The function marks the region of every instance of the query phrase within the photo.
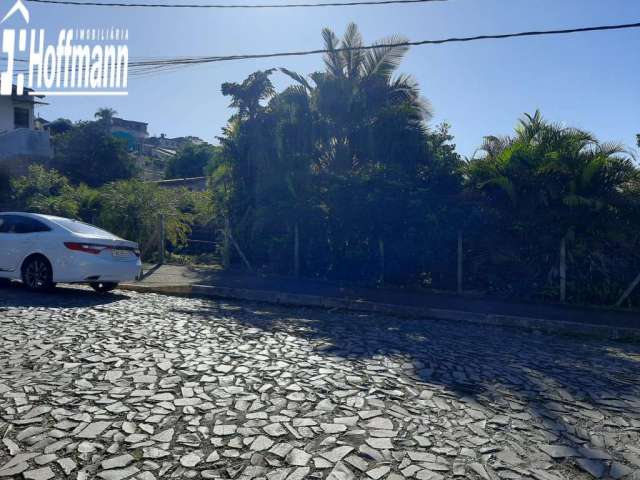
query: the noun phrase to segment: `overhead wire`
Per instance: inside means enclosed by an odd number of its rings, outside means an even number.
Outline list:
[[[516,38],[575,34],[579,33],[634,29],[640,28],[640,22],[631,23],[548,30],[538,30],[499,34],[478,35],[466,37],[452,37],[440,39],[431,39],[416,41],[410,41],[383,43],[353,47],[343,47],[332,49],[318,49],[252,54],[241,54],[221,56],[188,56],[142,59],[129,61],[128,65],[130,72],[133,76],[148,73],[156,73],[164,71],[171,71],[189,66],[231,61],[304,56],[322,54],[332,54],[353,51],[364,51],[382,48],[389,48],[460,43],[490,40],[502,40]],[[14,73],[26,73],[28,69],[18,70]],[[26,59],[14,59],[25,63]]]
[[[337,7],[362,6],[371,6],[405,4],[416,4],[425,3],[444,2],[449,0],[365,0],[342,2],[297,3],[275,4],[213,4],[147,3],[115,2],[103,2],[72,0],[26,0],[33,3],[81,6],[106,7],[156,8],[187,8],[210,9],[267,9],[300,8]]]

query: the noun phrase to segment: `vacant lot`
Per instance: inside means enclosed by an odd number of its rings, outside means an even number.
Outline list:
[[[487,479],[640,478],[640,345],[539,335],[497,328],[426,320],[416,321],[367,315],[125,293],[100,297],[82,289],[60,289],[56,294],[32,295],[14,287],[0,291],[0,477],[106,479],[202,478],[335,479],[366,478],[400,479],[481,478]]]

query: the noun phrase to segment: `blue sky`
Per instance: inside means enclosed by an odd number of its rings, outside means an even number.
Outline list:
[[[400,69],[415,76],[436,111],[433,123],[450,122],[460,154],[471,155],[487,134],[510,134],[520,114],[540,108],[548,119],[589,130],[602,140],[617,141],[634,148],[635,133],[640,133],[640,30],[610,32],[433,46],[413,47]],[[61,28],[88,27],[128,27],[131,58],[190,55],[222,55],[320,48],[322,27],[330,27],[340,36],[350,21],[358,23],[367,43],[392,34],[401,34],[412,40],[640,21],[640,0],[452,0],[427,4],[306,9],[227,10],[147,9],[61,6],[28,3],[32,26],[46,28],[49,36]],[[49,105],[39,109],[47,120],[62,116],[73,120],[90,119],[97,108],[104,106],[115,108],[123,118],[148,122],[150,134],[165,133],[170,136],[195,135],[213,142],[230,115],[228,100],[219,93],[224,81],[240,81],[255,70],[283,66],[305,74],[322,68],[321,56],[298,58],[239,61],[197,67],[150,77],[131,77],[128,98],[49,97]],[[273,77],[278,88],[286,87],[288,78],[278,75]],[[14,0],[2,0],[4,13]],[[277,0],[254,0],[263,3]]]

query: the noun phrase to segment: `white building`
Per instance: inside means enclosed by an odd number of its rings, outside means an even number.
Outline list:
[[[49,133],[43,130],[36,130],[34,126],[34,116],[35,105],[44,104],[41,100],[42,96],[32,96],[27,93],[31,90],[25,89],[24,95],[18,95],[14,84],[12,96],[0,96],[0,167],[15,173],[22,173],[29,164],[37,162],[47,162],[53,155]]]

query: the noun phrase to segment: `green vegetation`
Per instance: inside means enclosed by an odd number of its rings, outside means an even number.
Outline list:
[[[183,148],[173,157],[168,160],[166,165],[165,178],[167,179],[184,178],[201,177],[205,174],[205,170],[208,165],[213,162],[218,150],[216,147],[206,144],[201,145],[189,144]]]
[[[640,269],[639,229],[639,173],[630,156],[617,146],[599,142],[588,133],[546,122],[538,112],[522,119],[513,138],[487,137],[478,157],[466,161],[457,154],[447,124],[429,128],[430,109],[413,78],[396,71],[407,49],[382,47],[367,51],[336,51],[342,47],[360,46],[364,41],[353,23],[340,41],[331,30],[322,31],[325,44],[324,70],[305,76],[285,69],[257,71],[240,83],[223,83],[222,90],[236,111],[220,136],[221,152],[209,166],[217,220],[221,228],[228,222],[231,232],[252,263],[272,271],[370,283],[387,283],[453,289],[456,284],[456,257],[458,233],[462,231],[466,288],[526,298],[558,298],[560,245],[567,245],[567,299],[578,302],[612,303]],[[270,79],[279,72],[291,77],[295,84],[277,93]],[[382,39],[381,44],[401,39]]]
[[[73,121],[63,118],[59,118],[51,122],[48,126],[51,136],[59,135],[67,132],[73,129]]]
[[[67,178],[61,175],[56,170],[48,170],[41,166],[35,165],[30,167],[27,176],[20,177],[12,181],[13,201],[27,211],[44,213],[74,218],[78,215],[80,209],[79,200],[74,189],[70,184]]]
[[[193,224],[207,224],[212,231],[225,230],[234,256],[241,250],[255,268],[272,272],[363,283],[453,290],[457,285],[457,254],[462,239],[464,289],[518,298],[557,300],[565,277],[568,302],[613,304],[640,270],[640,173],[632,156],[620,146],[601,142],[588,132],[551,123],[538,112],[523,116],[511,137],[488,136],[473,159],[458,156],[448,124],[430,126],[431,108],[413,79],[397,70],[408,48],[382,46],[403,40],[397,37],[380,40],[377,48],[365,51],[339,50],[365,44],[357,27],[352,23],[341,40],[327,28],[322,33],[325,45],[324,69],[306,76],[283,68],[254,72],[243,81],[222,84],[222,91],[235,111],[219,138],[220,147],[188,145],[167,163],[166,178],[209,176],[208,193],[169,190],[131,179],[136,170],[125,146],[105,129],[116,112],[103,108],[96,113],[97,121],[75,124],[59,119],[56,123],[54,171],[34,166],[27,177],[13,181],[11,198],[16,205],[28,210],[62,214],[95,223],[138,242],[149,251],[157,240],[157,215],[165,215],[168,240],[175,246],[185,242]],[[271,79],[279,74],[294,81],[289,87],[277,93]],[[629,302],[640,305],[638,290]]]
[[[1,168],[0,169],[0,206],[6,203],[10,200],[11,190],[10,184],[11,178],[9,172]]]
[[[112,123],[113,118],[117,115],[117,111],[111,108],[103,107],[98,109],[94,115],[94,117],[97,121],[99,123],[108,128]]]
[[[237,110],[221,138],[222,152],[213,167],[212,183],[221,215],[229,220],[234,236],[254,262],[280,272],[359,281],[379,281],[384,260],[386,281],[418,284],[424,281],[424,271],[431,270],[430,276],[445,276],[447,257],[454,245],[446,239],[455,232],[462,219],[451,199],[462,189],[461,158],[456,154],[446,125],[431,130],[425,123],[430,114],[428,103],[422,99],[417,84],[408,76],[394,74],[407,49],[382,47],[365,53],[344,52],[325,55],[326,70],[306,77],[283,69],[297,83],[277,94],[270,80],[275,70],[255,72],[243,82],[223,84],[222,90]],[[355,25],[351,25],[341,43],[329,29],[323,32],[327,49],[360,45],[363,41]],[[444,283],[451,283],[452,278],[439,278]]]
[[[143,251],[156,248],[158,240],[158,216],[162,214],[165,218],[165,229],[167,241],[171,244],[178,245],[183,244],[191,230],[190,226],[194,220],[194,213],[187,192],[178,190],[162,189],[154,184],[134,180],[111,183],[106,185],[100,190],[98,199],[100,204],[97,223],[110,231],[116,232],[121,236],[135,241],[140,244]]]
[[[593,299],[612,303],[620,294],[624,283],[639,267],[637,230],[640,223],[639,171],[619,145],[599,143],[590,133],[546,122],[537,112],[520,120],[515,136],[505,138],[487,137],[482,148],[483,155],[466,166],[466,190],[481,208],[485,225],[475,242],[479,251],[477,270],[492,272],[493,280],[507,291],[522,294],[534,288],[542,292],[558,282],[558,254],[563,238],[571,255],[570,262],[569,289],[575,301],[588,302]]]
[[[194,224],[208,222],[211,202],[209,195],[205,193],[190,192],[184,189],[163,189],[152,183],[147,183],[136,180],[124,180],[108,183],[96,190],[85,185],[73,186],[68,179],[55,170],[50,170],[38,165],[30,166],[28,175],[14,179],[11,183],[12,203],[17,209],[38,213],[57,215],[79,219],[102,227],[122,237],[136,241],[140,244],[143,254],[147,259],[157,250],[159,215],[165,215],[165,231],[168,245],[177,247],[184,244]]]
[[[84,183],[92,187],[97,187],[112,181],[132,178],[136,173],[135,159],[127,153],[126,141],[111,136],[101,123],[95,122],[80,122],[66,132],[53,137],[55,157],[50,165],[67,177],[75,184]]]

